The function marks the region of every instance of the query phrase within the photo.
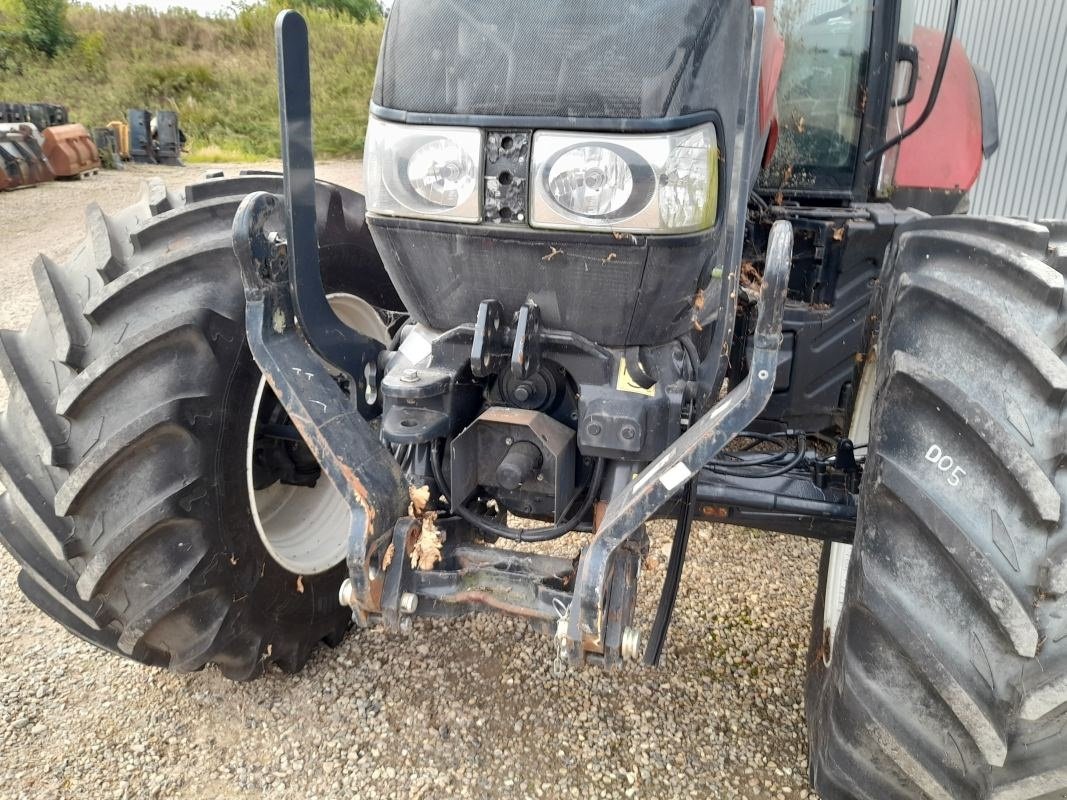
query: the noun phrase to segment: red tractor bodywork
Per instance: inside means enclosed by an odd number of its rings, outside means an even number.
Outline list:
[[[901,144],[892,183],[897,192],[912,190],[938,191],[961,196],[971,189],[979,177],[985,154],[982,99],[975,71],[961,43],[954,40],[939,96],[930,117],[915,133]],[[915,98],[905,109],[905,128],[914,124],[928,101],[943,40],[943,32],[928,28],[916,28],[914,35],[914,43],[919,52],[919,74]]]
[[[768,164],[776,146],[778,137],[777,100],[777,89],[785,59],[786,44],[778,29],[774,15],[774,0],[752,0],[753,6],[766,8],[767,20],[759,92],[760,130],[766,142],[763,159],[764,167]]]

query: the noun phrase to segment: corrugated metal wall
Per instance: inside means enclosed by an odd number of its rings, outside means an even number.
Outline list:
[[[991,73],[998,94],[1001,148],[986,165],[972,198],[972,213],[1022,216],[1067,218],[1067,0],[962,0],[957,32],[972,61]],[[949,5],[947,0],[915,0],[918,24],[938,28],[943,27]]]

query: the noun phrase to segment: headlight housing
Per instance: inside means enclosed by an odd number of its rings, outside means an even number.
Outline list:
[[[460,222],[480,222],[482,213],[483,175],[483,132],[475,128],[415,126],[389,123],[373,117],[369,120],[364,155],[364,171],[367,207],[372,212],[388,215],[446,220]]]
[[[636,233],[686,233],[710,228],[715,222],[718,202],[718,149],[715,125],[708,124],[685,131],[650,135],[603,135],[583,133],[540,131],[534,134],[531,170],[530,224],[534,227],[577,230],[605,230]]]

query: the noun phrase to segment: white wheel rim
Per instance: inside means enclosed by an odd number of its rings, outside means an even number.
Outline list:
[[[318,574],[329,570],[345,559],[350,522],[350,512],[344,498],[325,476],[320,477],[314,488],[291,486],[276,483],[264,489],[255,490],[252,469],[256,427],[267,385],[265,379],[261,379],[252,407],[246,451],[246,482],[253,519],[260,538],[271,557],[285,569],[300,575]],[[328,296],[332,308],[346,325],[385,344],[389,341],[388,329],[372,306],[360,298],[350,294],[336,293]]]
[[[833,651],[833,645],[844,608],[848,573],[853,547],[847,544],[831,543],[823,601],[823,629],[827,638],[827,647],[823,648],[825,662],[829,664]],[[867,448],[869,444],[871,415],[873,407],[877,351],[872,349],[862,375],[855,410],[849,432],[849,437],[856,449]]]

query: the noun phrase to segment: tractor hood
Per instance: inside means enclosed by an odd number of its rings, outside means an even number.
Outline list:
[[[659,345],[715,323],[721,294],[732,165],[753,29],[753,9],[747,0],[542,0],[396,0],[391,9],[380,55],[365,156],[369,227],[392,279],[414,319],[438,331],[473,322],[483,299],[494,298],[510,316],[528,301],[538,304],[545,327],[570,331],[609,346]]]
[[[373,101],[380,109],[427,114],[561,118],[661,119],[720,109],[722,94],[737,94],[740,73],[738,63],[751,6],[742,0],[582,0],[547,0],[538,3],[527,0],[398,0],[393,5],[381,52]]]

